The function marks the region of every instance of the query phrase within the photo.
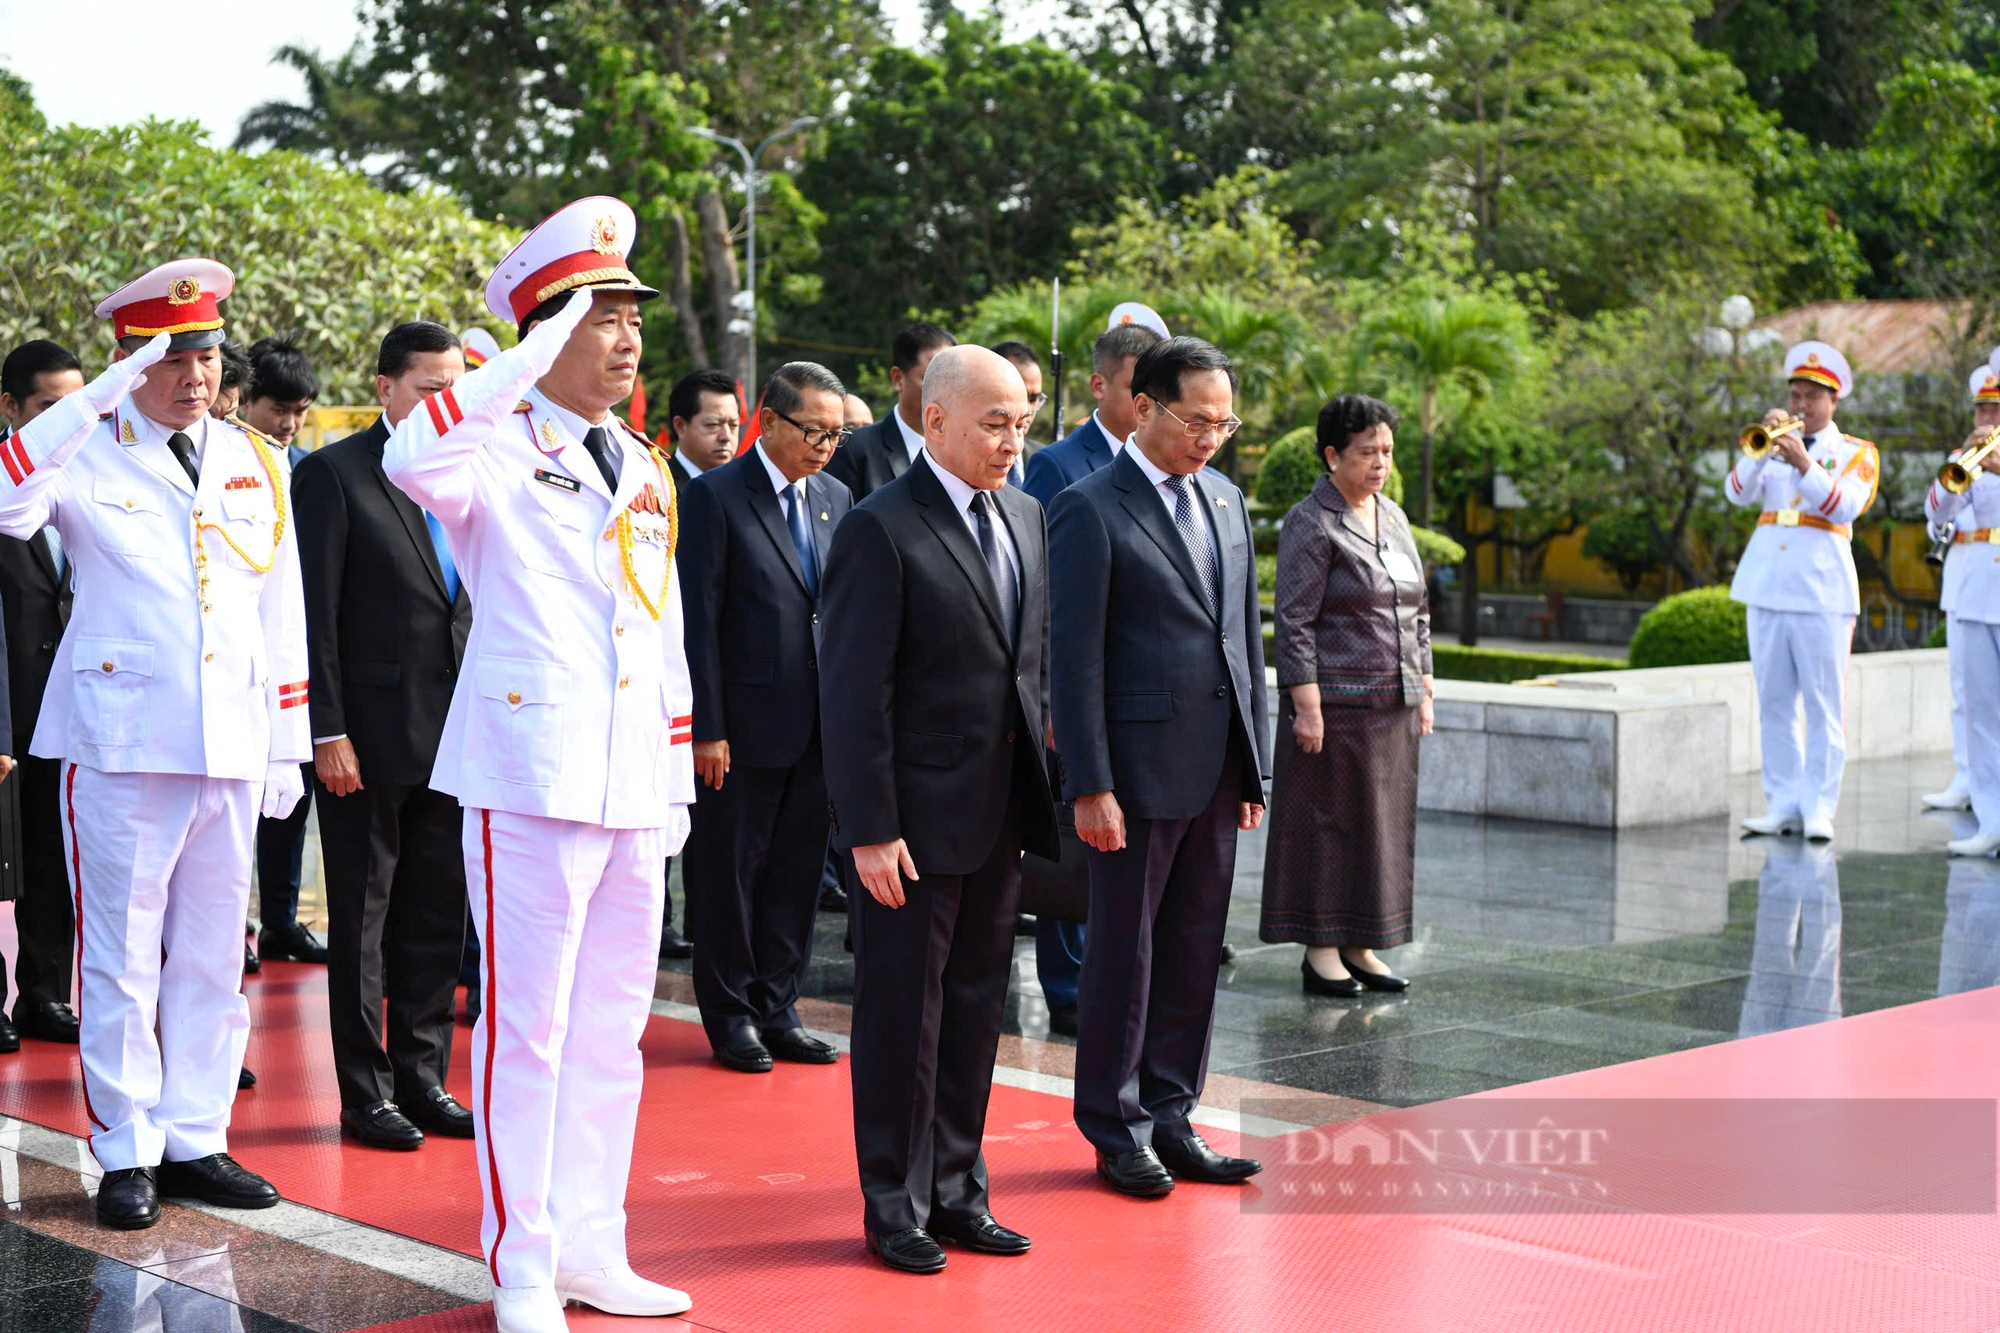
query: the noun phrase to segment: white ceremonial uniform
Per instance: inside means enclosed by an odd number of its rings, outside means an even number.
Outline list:
[[[608,488],[568,414],[534,390],[495,424],[462,417],[450,391],[412,412],[389,439],[383,463],[390,478],[444,525],[463,581],[478,608],[430,784],[467,807],[464,837],[473,913],[483,946],[485,999],[475,1038],[475,1112],[485,1213],[481,1234],[496,1287],[548,1287],[563,1273],[625,1263],[624,1197],[643,1071],[638,1042],[650,1010],[664,897],[664,862],[684,842],[693,795],[691,683],[683,651],[681,598],[671,559],[673,496],[669,470],[645,440],[610,419],[620,456],[616,490]],[[504,359],[457,385],[467,394]]]
[[[250,1022],[241,989],[242,928],[250,885],[255,822],[270,768],[310,758],[304,607],[282,450],[235,425],[204,417],[185,429],[198,459],[199,485],[193,483],[166,443],[173,432],[123,403],[99,420],[78,394],[59,403],[17,436],[0,481],[0,532],[23,539],[53,525],[75,572],[75,607],[55,658],[30,753],[64,760],[62,815],[76,910],[83,1085],[94,1154],[106,1171],[195,1159],[226,1150],[226,1129]]]
[[[1955,527],[1954,542],[1946,561],[1944,587],[1953,598],[1948,633],[1954,678],[1954,696],[1964,700],[1967,768],[1974,812],[1982,835],[2000,834],[2000,477],[1980,469],[1969,492],[1955,495],[1934,482],[1926,493],[1925,513],[1933,528]]]
[[[1765,864],[1760,874],[1751,968],[1739,1016],[1739,1036],[1756,1036],[1842,1017],[1840,951],[1842,915],[1836,854],[1830,846],[1787,839],[1768,841]]]
[[[1938,995],[1943,996],[2000,985],[2000,863],[1989,857],[1953,858],[1948,864],[1945,898],[1947,914],[1941,938]]]
[[[1845,757],[1844,690],[1858,601],[1858,580],[1850,548],[1851,524],[1871,505],[1880,472],[1875,447],[1830,425],[1807,442],[1815,466],[1802,475],[1774,452],[1763,460],[1741,457],[1724,484],[1731,503],[1760,508],[1764,514],[1739,563],[1730,596],[1747,607],[1747,627],[1759,698],[1763,788],[1770,812],[1831,820],[1837,803]],[[1806,738],[1802,757],[1798,733],[1800,702],[1804,707]]]

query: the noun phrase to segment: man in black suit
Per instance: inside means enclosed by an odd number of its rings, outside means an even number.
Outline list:
[[[1232,412],[1236,375],[1226,355],[1198,338],[1171,338],[1143,352],[1134,368],[1134,440],[1112,463],[1059,492],[1050,508],[1053,703],[1057,747],[1090,869],[1089,927],[1079,1001],[1075,1122],[1097,1151],[1099,1173],[1115,1190],[1141,1197],[1164,1196],[1177,1178],[1235,1184],[1262,1169],[1254,1160],[1223,1157],[1207,1147],[1189,1122],[1203,1086],[1220,954],[1234,870],[1237,834],[1261,823],[1269,761],[1260,616],[1249,523],[1242,492],[1205,465],[1240,424]]]
[[[858,882],[854,920],[856,976],[851,1050],[855,1134],[868,1246],[894,1269],[929,1274],[946,1266],[938,1238],[996,1255],[1026,1253],[1030,1242],[991,1218],[981,1141],[1009,975],[1022,850],[1058,854],[1055,814],[1042,758],[1047,712],[1047,582],[1043,515],[1034,500],[1005,483],[1032,417],[1020,376],[1005,360],[979,347],[940,352],[927,368],[922,460],[849,513],[830,553],[824,581],[821,704],[835,844],[851,852]]]
[[[841,381],[819,364],[794,361],[775,370],[762,397],[758,443],[735,461],[705,474],[681,495],[680,569],[688,658],[694,693],[693,760],[699,781],[692,833],[682,859],[693,944],[695,995],[717,1060],[740,1073],[769,1073],[774,1058],[817,1065],[835,1062],[835,1048],[806,1034],[795,1007],[810,951],[829,824],[819,725],[819,594],[830,541],[852,504],[846,487],[821,472],[844,438]]]
[[[259,818],[257,825],[256,848],[259,913],[258,953],[261,960],[293,960],[309,963],[326,963],[328,950],[297,917],[306,828],[313,796],[312,765],[303,765],[305,796],[284,819]],[[252,369],[239,411],[242,422],[284,448],[294,469],[309,455],[294,442],[319,391],[312,360],[288,337],[258,339],[247,352]]]
[[[69,619],[72,591],[69,567],[54,528],[26,540],[0,537],[0,603],[4,603],[5,656],[13,743],[4,753],[20,755],[13,780],[19,791],[19,842],[14,851],[21,867],[21,895],[15,906],[17,955],[12,1023],[0,1014],[0,1053],[17,1049],[19,1034],[50,1042],[77,1043],[77,1019],[69,1004],[73,942],[73,917],[60,817],[60,761],[27,755],[56,651]],[[8,432],[21,428],[62,397],[85,386],[80,363],[71,351],[40,339],[12,350],[0,366],[0,409]],[[5,999],[4,965],[0,963],[0,999]]]
[[[670,434],[675,448],[667,463],[677,496],[684,496],[695,479],[732,461],[737,455],[741,426],[741,409],[734,381],[726,372],[710,369],[690,373],[675,384],[669,395]],[[692,920],[688,907],[690,895],[683,866],[683,931],[673,927],[671,900],[664,910],[659,957],[664,960],[692,957]],[[671,856],[666,863],[671,873]]]
[[[826,470],[849,488],[857,504],[874,491],[905,474],[926,441],[923,414],[925,374],[933,356],[957,344],[951,334],[935,325],[919,322],[898,333],[891,348],[891,381],[897,392],[897,402],[882,420],[856,430]]]
[[[378,354],[376,389],[386,412],[372,427],[311,454],[294,474],[294,500],[307,610],[314,746],[329,919],[329,1018],[343,1134],[369,1146],[407,1151],[423,1144],[425,1129],[451,1137],[473,1137],[472,1115],[443,1088],[452,1039],[452,1005],[462,951],[466,901],[459,804],[428,785],[473,613],[439,525],[386,478],[381,461],[391,428],[428,397],[448,389],[465,371],[457,336],[441,325],[413,321],[390,330]],[[382,1021],[385,992],[388,1008],[386,1051]]]

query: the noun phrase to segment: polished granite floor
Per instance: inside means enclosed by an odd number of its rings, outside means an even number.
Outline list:
[[[1929,998],[2000,981],[2000,861],[1948,861],[1943,842],[1970,830],[1970,817],[1920,813],[1917,795],[1948,780],[1949,761],[1927,759],[1850,765],[1834,844],[1738,837],[1734,819],[1762,808],[1751,778],[1735,784],[1732,819],[1618,832],[1427,814],[1420,819],[1414,942],[1383,956],[1414,982],[1405,996],[1336,1000],[1301,993],[1301,948],[1257,940],[1263,835],[1244,836],[1228,932],[1238,958],[1221,973],[1210,1073],[1392,1105],[1421,1103]],[[853,965],[840,946],[840,918],[822,915],[808,994],[843,1004],[852,998]],[[1019,940],[1006,1030],[1051,1041],[1029,939]]]

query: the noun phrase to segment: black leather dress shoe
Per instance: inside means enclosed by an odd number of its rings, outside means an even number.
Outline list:
[[[692,958],[694,950],[692,945],[672,924],[667,924],[663,928],[658,957],[665,960],[682,960]]]
[[[476,1025],[482,1013],[482,995],[476,986],[468,989],[463,1021],[466,1026],[471,1027]]]
[[[1154,1154],[1175,1178],[1213,1184],[1239,1184],[1262,1170],[1261,1163],[1254,1159],[1226,1157],[1212,1150],[1197,1133],[1184,1139],[1154,1143]]]
[[[1309,959],[1301,959],[1302,988],[1306,994],[1344,998],[1351,998],[1363,994],[1362,984],[1351,976],[1337,979],[1324,977],[1313,968]]]
[[[243,969],[246,975],[253,975],[259,973],[261,969],[261,961],[247,939],[244,946],[244,960]]]
[[[3,1016],[0,1016],[0,1054],[4,1054],[17,1052],[20,1047],[20,1036],[14,1025]]]
[[[96,1199],[96,1216],[100,1225],[119,1230],[138,1230],[153,1226],[160,1218],[159,1199],[152,1168],[136,1167],[105,1172],[100,1182]]]
[[[802,1027],[764,1031],[760,1039],[773,1060],[807,1064],[832,1064],[837,1062],[838,1053],[836,1048],[807,1034]]]
[[[939,1273],[946,1269],[947,1261],[941,1248],[929,1234],[920,1228],[909,1228],[886,1235],[866,1234],[867,1248],[888,1266],[899,1271],[923,1275]]]
[[[1032,1243],[1028,1237],[1001,1225],[988,1213],[961,1223],[932,1220],[929,1231],[935,1239],[985,1254],[1015,1256],[1029,1253]]]
[[[1225,942],[1221,945],[1220,956],[1220,964],[1226,966],[1233,963],[1236,958],[1236,951],[1231,943]]]
[[[1073,1004],[1065,1006],[1054,1006],[1050,1007],[1048,1024],[1051,1034],[1076,1037],[1079,1031],[1078,1007]]]
[[[836,913],[846,913],[849,909],[849,897],[844,888],[837,884],[821,883],[816,910],[821,912]]]
[[[399,1097],[397,1104],[405,1117],[426,1132],[454,1138],[469,1139],[476,1137],[473,1113],[442,1087],[433,1086],[423,1089],[410,1097]]]
[[[1037,922],[1036,918],[1033,914],[1020,913],[1016,917],[1014,933],[1017,938],[1032,938],[1036,932]]]
[[[1402,992],[1408,988],[1409,983],[1406,978],[1385,971],[1375,972],[1358,965],[1343,953],[1342,959],[1351,975],[1362,985],[1370,990],[1385,992]]]
[[[725,1067],[738,1072],[751,1073],[769,1073],[773,1066],[772,1055],[754,1028],[742,1027],[733,1030],[725,1044],[715,1049],[715,1058]]]
[[[156,1179],[160,1196],[166,1198],[192,1198],[220,1207],[251,1209],[270,1208],[280,1202],[280,1195],[264,1178],[246,1170],[225,1153],[216,1153],[202,1158],[184,1162],[164,1162],[157,1168]]]
[[[340,1114],[341,1135],[369,1147],[392,1151],[414,1151],[423,1145],[426,1136],[393,1101],[381,1100],[358,1108],[343,1108]]]
[[[258,954],[266,960],[290,960],[311,964],[324,964],[327,960],[327,948],[302,923],[294,922],[261,930],[258,939]]]
[[[1174,1180],[1152,1148],[1143,1148],[1119,1154],[1098,1153],[1097,1172],[1111,1187],[1121,1193],[1138,1198],[1158,1198],[1169,1194],[1174,1187]]]
[[[254,1088],[258,1081],[255,1073],[246,1067],[241,1067],[239,1071],[238,1090],[248,1090]]]
[[[17,1002],[14,1013],[14,1022],[23,1034],[33,1039],[55,1043],[78,1044],[79,1023],[71,1007],[65,1002],[49,1000],[26,1006]]]

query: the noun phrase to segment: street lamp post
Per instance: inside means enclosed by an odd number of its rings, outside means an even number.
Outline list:
[[[745,285],[732,302],[738,313],[729,323],[726,332],[743,334],[746,341],[746,392],[754,397],[757,392],[756,361],[756,164],[773,143],[820,124],[819,118],[809,116],[796,119],[783,129],[768,136],[752,150],[741,141],[705,127],[693,128],[693,133],[716,144],[732,148],[742,157],[745,168],[746,214],[746,248]]]

